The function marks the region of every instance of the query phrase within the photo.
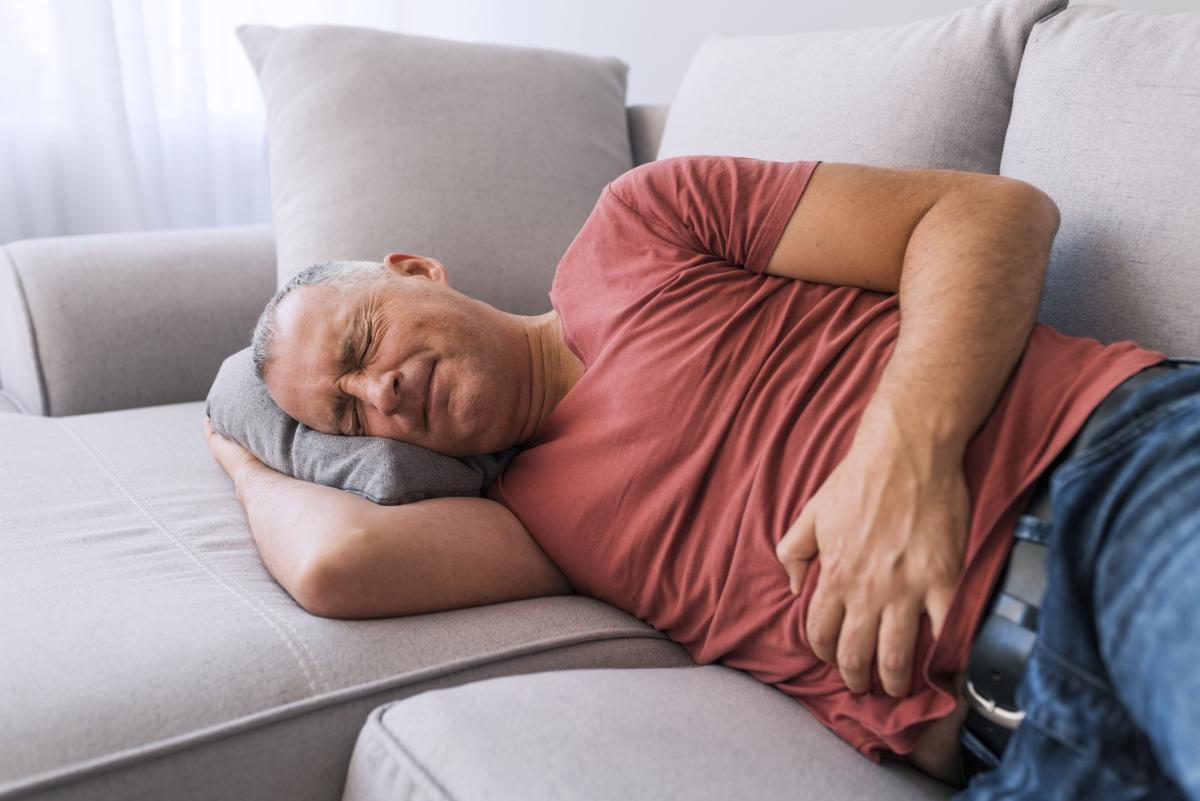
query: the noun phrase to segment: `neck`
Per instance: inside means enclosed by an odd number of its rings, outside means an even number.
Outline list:
[[[530,400],[528,417],[521,431],[521,442],[526,442],[537,432],[553,410],[583,374],[584,366],[566,344],[557,312],[552,311],[536,317],[524,318],[526,338],[529,346],[530,364]]]

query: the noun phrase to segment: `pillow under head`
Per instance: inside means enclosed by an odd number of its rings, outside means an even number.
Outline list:
[[[254,372],[250,347],[229,356],[222,365],[207,397],[207,411],[215,431],[242,444],[266,465],[291,477],[353,492],[377,504],[394,505],[442,496],[479,496],[520,449],[515,447],[497,454],[455,458],[419,446],[388,438],[336,436],[315,431],[285,414],[272,399],[263,381]]]

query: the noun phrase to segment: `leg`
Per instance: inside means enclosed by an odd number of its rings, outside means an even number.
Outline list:
[[[1170,670],[1194,664],[1200,653],[1195,627],[1200,611],[1200,594],[1186,574],[1194,572],[1200,512],[1200,488],[1200,369],[1187,369],[1150,383],[1133,396],[1094,445],[1055,471],[1050,488],[1055,521],[1048,562],[1049,578],[1036,648],[1017,697],[1028,717],[1012,738],[999,768],[976,777],[961,799],[1165,799],[1200,798],[1200,792],[1177,765],[1196,766],[1197,756],[1190,732],[1200,727],[1200,688]]]
[[[1148,736],[1161,768],[1191,799],[1200,799],[1200,550],[1200,396],[1148,435],[1127,469],[1141,478],[1114,518],[1110,538],[1097,563],[1093,593],[1099,650],[1114,689],[1138,726]]]

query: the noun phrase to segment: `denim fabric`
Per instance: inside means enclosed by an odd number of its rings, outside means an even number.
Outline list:
[[[1200,799],[1200,367],[1192,360],[1169,360],[1182,366],[1142,385],[1102,427],[1093,443],[1054,470],[1049,481],[1054,524],[1038,534],[1048,534],[1048,578],[1035,649],[1016,698],[1027,716],[1009,742],[999,767],[976,775],[955,801],[1006,799],[1129,801],[1136,799]],[[1041,521],[1028,515],[1020,520],[1020,534],[1031,535]]]

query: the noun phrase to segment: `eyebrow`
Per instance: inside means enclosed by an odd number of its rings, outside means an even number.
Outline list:
[[[353,369],[358,359],[360,347],[359,343],[364,342],[366,331],[366,317],[361,306],[355,312],[353,321],[349,330],[343,338],[339,350],[339,355],[335,370],[339,376]],[[330,415],[330,429],[342,433],[342,421],[345,415],[350,399],[347,395],[340,393],[335,400]]]

